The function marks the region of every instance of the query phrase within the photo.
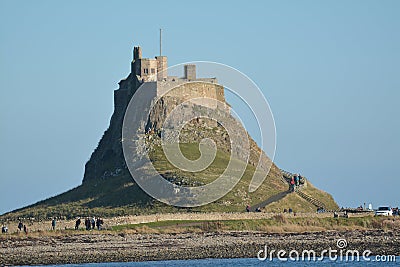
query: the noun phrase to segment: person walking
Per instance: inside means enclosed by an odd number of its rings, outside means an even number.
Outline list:
[[[295,175],[295,182],[296,186],[299,186],[299,176],[297,175]]]
[[[75,230],[78,230],[81,223],[81,219],[79,217],[76,221],[75,226]]]
[[[90,225],[90,221],[88,217],[85,219],[85,224],[86,230],[90,230],[91,226]]]
[[[97,229],[100,230],[101,230],[101,227],[103,222],[101,218],[97,218],[96,223]]]
[[[23,224],[22,221],[19,221],[18,226],[19,231],[21,232],[23,228]]]
[[[96,221],[95,217],[92,217],[91,219],[91,223],[92,229],[95,229]]]
[[[292,176],[290,183],[291,191],[294,192],[295,184],[294,178]]]
[[[54,217],[51,223],[52,227],[53,232],[56,228],[56,218]]]

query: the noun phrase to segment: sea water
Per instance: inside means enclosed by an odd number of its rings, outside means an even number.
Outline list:
[[[333,261],[327,258],[321,261],[293,261],[289,260],[285,262],[277,259],[271,260],[261,261],[256,258],[246,258],[224,259],[209,259],[187,260],[179,260],[157,261],[135,262],[98,263],[78,264],[56,265],[49,265],[51,266],[80,267],[92,267],[97,266],[104,267],[108,266],[113,267],[137,267],[141,266],[148,267],[152,266],[159,267],[168,267],[173,266],[184,267],[188,266],[195,267],[221,267],[262,266],[296,266],[300,267],[317,266],[323,266],[327,265],[332,266],[343,266],[347,265],[359,267],[370,266],[399,266],[400,262],[400,256],[395,257],[384,262],[377,262],[376,260],[364,261],[360,259],[360,261]]]

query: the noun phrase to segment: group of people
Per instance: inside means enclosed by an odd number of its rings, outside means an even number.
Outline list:
[[[249,212],[251,211],[251,209],[250,205],[247,205],[246,207],[246,211]],[[262,211],[260,207],[258,207],[253,211],[257,212],[261,212]]]
[[[88,216],[85,220],[85,226],[86,230],[89,230],[97,228],[99,230],[101,230],[103,226],[104,221],[100,218],[91,217],[90,219]],[[24,231],[25,234],[28,234],[28,227],[23,223],[21,219],[19,219],[17,227],[19,233],[20,232]],[[51,228],[53,231],[56,230],[57,221],[55,217],[51,220]],[[78,230],[81,223],[81,219],[79,218],[78,218],[75,223],[75,230]],[[2,233],[8,233],[8,229],[9,230],[7,226],[3,224],[1,228]]]
[[[286,213],[293,213],[293,209],[291,208],[288,209],[284,208],[283,212]]]
[[[294,174],[291,179],[290,184],[291,191],[294,191],[296,186],[300,186],[301,182],[302,184],[303,178],[300,174]]]
[[[102,219],[101,218],[97,218],[97,219],[94,217],[90,218],[88,216],[85,220],[84,225],[85,223],[85,229],[88,230],[95,229],[96,226],[98,230],[101,230],[102,228],[103,223],[104,223]],[[81,219],[79,217],[76,221],[75,226],[75,230],[78,230],[81,223]]]
[[[28,229],[26,225],[21,222],[23,221],[19,220],[18,227],[18,231],[21,232],[22,232],[22,229],[26,235],[27,233],[28,235]]]
[[[23,223],[21,219],[18,219],[18,223],[17,228],[18,233],[23,231],[26,234],[28,234],[28,227]],[[8,229],[7,225],[3,224],[1,228],[1,232],[4,234],[8,233]]]
[[[4,225],[2,225],[2,233],[7,233],[8,231],[8,227]]]

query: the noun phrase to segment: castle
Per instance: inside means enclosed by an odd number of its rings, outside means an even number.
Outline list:
[[[219,85],[216,78],[198,78],[196,74],[196,64],[188,64],[184,65],[184,77],[168,76],[168,65],[166,56],[156,56],[154,59],[142,57],[142,48],[136,45],[133,50],[133,59],[131,63],[131,71],[128,77],[119,82],[119,88],[114,91],[114,104],[115,110],[124,112],[131,98],[138,88],[144,83],[154,83],[157,89],[157,96],[164,95],[167,90],[174,88],[174,90],[169,91],[167,95],[179,98],[185,100],[196,98],[208,98],[217,100],[225,104],[223,108],[229,108],[225,101],[224,90],[223,86]],[[216,108],[216,101],[199,100],[192,102],[212,108]]]
[[[184,73],[183,77],[168,76],[168,71],[167,56],[158,56],[152,59],[142,57],[142,51],[141,47],[137,46],[133,50],[133,58],[129,75],[124,79],[119,82],[119,88],[114,91],[114,110],[109,127],[105,132],[93,154],[85,166],[84,182],[101,177],[107,176],[111,169],[116,170],[122,170],[125,165],[121,143],[122,137],[122,126],[125,113],[131,99],[141,85],[146,85],[146,89],[151,89],[153,94],[156,98],[162,96],[169,97],[168,101],[159,101],[164,104],[163,108],[163,112],[170,112],[177,103],[187,100],[197,105],[204,106],[208,108],[221,108],[229,112],[230,106],[226,103],[224,93],[224,87],[218,83],[216,78],[198,78],[196,74],[196,65],[192,64],[183,65]],[[158,116],[156,111],[154,117],[148,120],[153,123],[149,128],[153,129],[162,125],[162,116]],[[103,162],[109,162],[106,167]]]

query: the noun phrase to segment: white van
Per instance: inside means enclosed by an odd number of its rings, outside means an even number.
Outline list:
[[[394,215],[392,213],[392,209],[388,206],[380,206],[375,212],[375,216],[390,216]]]

